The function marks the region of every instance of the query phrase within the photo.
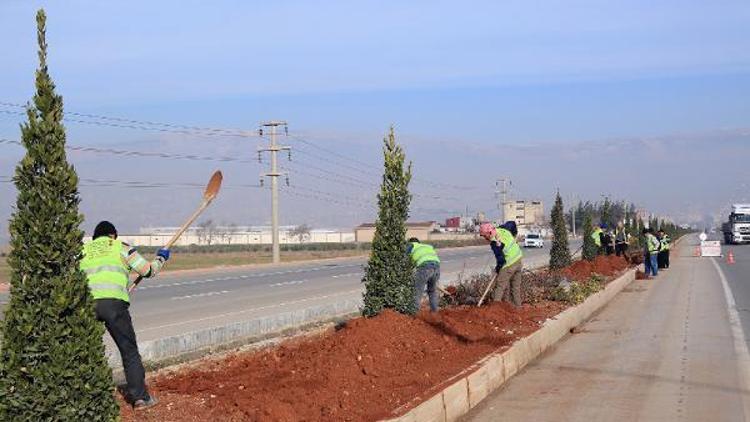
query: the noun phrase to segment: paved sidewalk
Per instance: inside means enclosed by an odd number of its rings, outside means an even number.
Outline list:
[[[468,415],[464,420],[481,421],[737,421],[750,420],[750,414],[745,415],[750,396],[739,365],[749,365],[735,350],[735,341],[721,279],[714,264],[708,258],[692,258],[688,247],[683,247],[679,258],[673,260],[672,268],[661,273],[655,280],[633,282],[597,316],[583,326],[581,332],[570,336],[512,380],[501,390],[490,396]]]

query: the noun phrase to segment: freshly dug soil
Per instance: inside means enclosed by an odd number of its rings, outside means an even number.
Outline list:
[[[508,347],[512,342],[537,330],[546,319],[558,314],[567,306],[562,303],[543,300],[517,308],[507,303],[492,303],[483,307],[467,306],[448,307],[435,314],[424,312],[413,318],[387,310],[375,318],[355,318],[339,330],[300,340],[292,340],[267,350],[236,353],[220,359],[208,358],[177,370],[163,370],[150,379],[150,390],[160,401],[159,406],[136,413],[121,401],[122,421],[186,422],[203,421],[375,421],[400,414],[433,395],[471,368],[483,357]],[[578,261],[561,272],[573,280],[586,280],[594,273],[610,277],[629,267],[625,258],[601,256],[592,262]]]
[[[309,339],[289,342],[267,350],[235,354],[221,360],[207,360],[176,372],[157,375],[150,383],[151,392],[160,399],[160,404],[154,408],[135,413],[124,405],[121,413],[124,421],[372,421],[388,417],[393,411],[428,398],[483,357],[538,329],[546,319],[559,313],[566,306],[557,302],[545,302],[516,308],[503,302],[481,307],[456,307],[434,314],[422,313],[415,318],[388,311],[374,318],[355,318],[340,330]]]
[[[587,279],[594,273],[608,277],[619,273],[628,267],[629,263],[622,257],[618,257],[613,254],[608,256],[597,256],[594,261],[580,260],[565,268],[561,272],[561,274],[573,280],[579,281],[583,281]]]

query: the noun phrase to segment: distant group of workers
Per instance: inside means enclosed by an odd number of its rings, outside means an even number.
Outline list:
[[[494,223],[484,223],[480,225],[479,235],[488,241],[496,259],[496,264],[494,269],[495,277],[489,282],[494,283],[491,297],[495,301],[506,300],[517,306],[522,306],[522,293],[521,289],[523,264],[522,259],[523,254],[520,246],[516,240],[517,232],[517,227],[514,221],[509,221],[496,227]],[[410,255],[415,267],[414,282],[414,298],[416,310],[420,309],[422,297],[426,289],[431,311],[436,312],[439,306],[438,286],[440,275],[440,260],[433,246],[422,243],[416,238],[410,238],[407,251]]]
[[[659,269],[665,269],[669,268],[669,262],[671,243],[671,237],[663,230],[654,231],[653,228],[644,228],[642,231],[645,241],[644,250],[644,257],[645,271],[646,275],[651,274],[656,277]],[[609,231],[606,223],[602,223],[595,228],[591,236],[598,248],[598,255],[610,255],[614,253],[617,256],[625,256],[627,252],[630,241],[630,236],[627,232],[622,222],[618,222],[614,235]],[[614,237],[614,246],[612,245]]]
[[[592,237],[598,249],[598,255],[612,255],[613,253],[617,256],[625,256],[628,250],[630,240],[630,236],[627,232],[622,222],[619,222],[615,229],[614,234],[608,229],[608,225],[606,223],[602,223],[593,230]],[[613,238],[614,240],[614,247],[613,244]]]
[[[645,239],[644,254],[645,275],[658,276],[658,269],[668,269],[670,265],[670,260],[671,238],[665,231],[661,229],[655,232],[652,228],[645,228],[641,231]]]

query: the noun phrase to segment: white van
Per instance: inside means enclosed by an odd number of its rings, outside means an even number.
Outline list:
[[[544,248],[544,240],[540,233],[528,233],[524,239],[523,246],[527,248],[531,247],[538,248]]]

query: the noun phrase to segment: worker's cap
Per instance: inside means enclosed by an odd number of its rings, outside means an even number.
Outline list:
[[[517,236],[518,231],[517,228],[516,222],[512,220],[509,220],[502,224],[501,227],[509,231],[510,231],[513,236]]]
[[[93,239],[96,239],[100,237],[114,235],[115,239],[117,236],[117,231],[114,225],[107,221],[102,221],[98,223],[94,230]]]
[[[408,242],[411,243],[418,243],[420,242],[418,238],[414,237],[412,237],[408,239]]]

